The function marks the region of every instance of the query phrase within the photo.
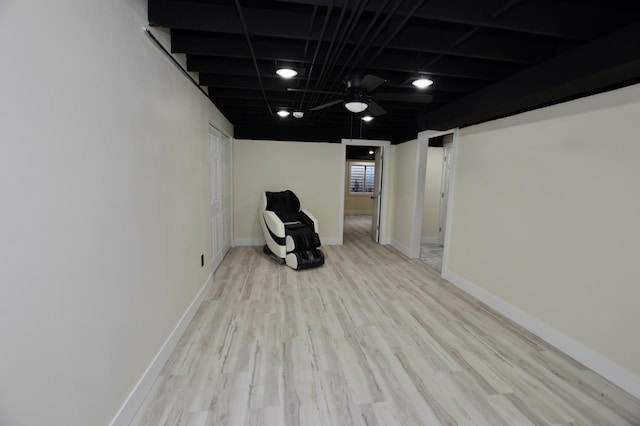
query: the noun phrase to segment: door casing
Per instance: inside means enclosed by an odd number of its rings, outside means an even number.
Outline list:
[[[378,140],[352,139],[342,139],[341,144],[342,148],[341,163],[342,178],[339,190],[340,206],[337,213],[339,215],[338,220],[339,231],[337,244],[343,244],[344,224],[344,216],[345,178],[346,169],[345,165],[346,157],[346,148],[348,145],[357,146],[366,146],[383,147],[383,157],[382,159],[383,167],[387,167],[390,163],[390,141]],[[382,173],[380,196],[380,213],[379,244],[390,244],[390,239],[388,230],[389,178],[389,173]]]
[[[429,138],[453,134],[453,141],[450,156],[452,162],[448,189],[444,243],[443,256],[442,275],[443,277],[448,270],[449,242],[451,234],[453,206],[453,196],[455,185],[455,181],[456,155],[458,150],[459,128],[442,131],[428,130],[418,133],[417,170],[413,210],[411,246],[410,249],[410,258],[418,258],[420,254],[420,250],[422,229],[422,217],[423,213],[427,156]]]

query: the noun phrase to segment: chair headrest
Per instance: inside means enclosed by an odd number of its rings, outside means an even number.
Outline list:
[[[293,213],[298,213],[300,210],[300,202],[297,196],[289,190],[278,192],[273,192],[267,191],[265,192],[267,204],[266,209],[275,212],[279,217],[284,218]]]

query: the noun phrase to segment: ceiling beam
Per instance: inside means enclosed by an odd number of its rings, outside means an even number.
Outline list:
[[[242,27],[235,6],[220,5],[192,2],[184,2],[172,0],[149,0],[148,8],[149,22],[151,26],[162,26],[176,29],[242,34]],[[312,14],[298,11],[257,9],[244,6],[243,11],[252,35],[258,35],[287,38],[287,34],[309,34],[309,24]],[[287,23],[286,27],[282,26],[283,21]]]
[[[257,96],[259,99],[263,99],[261,90],[254,90],[243,88],[212,87],[211,87],[209,91],[210,97],[221,98],[250,99],[250,100],[255,100]],[[294,99],[288,91],[266,90],[267,98],[274,101],[279,100],[283,102],[290,102]]]
[[[402,52],[416,62],[417,54],[449,55],[526,64],[534,64],[553,55],[557,44],[551,39],[531,37],[527,40],[528,48],[523,50],[520,43],[512,37],[500,36],[492,32],[477,33],[471,38],[458,46],[451,48],[455,41],[465,35],[466,31],[456,31],[433,28],[429,26],[413,24],[406,27],[394,40],[389,43],[388,48]],[[237,39],[225,34],[178,30],[172,31],[171,38],[171,50],[175,53],[181,53],[227,57],[248,57],[250,53],[239,29],[236,29]],[[311,62],[310,50],[305,57],[305,48],[307,40],[317,42],[318,38],[310,38],[308,32],[302,32],[296,36],[287,39],[253,35],[252,42],[257,58],[277,58],[282,61]],[[329,44],[325,43],[320,48],[318,57],[324,58]],[[371,45],[372,50],[380,47],[380,43],[374,41]],[[346,43],[346,50],[354,49],[356,44]],[[269,24],[277,28],[281,26],[275,21]]]
[[[446,79],[444,79],[432,88],[422,91],[409,84],[403,85],[392,84],[388,82],[384,84],[376,90],[376,93],[421,94],[432,94],[439,102],[448,102],[460,96],[456,93],[466,90],[467,92],[473,89],[479,89],[478,85],[463,84],[472,80],[457,80],[447,83]],[[257,79],[253,76],[223,75],[203,73],[199,73],[199,84],[202,86],[208,86],[212,92],[219,88],[226,89],[240,89],[260,91],[261,89]],[[263,83],[265,90],[272,92],[279,92],[283,98],[288,98],[287,93],[292,95],[296,93],[300,96],[301,92],[288,93],[287,88],[296,88],[303,89],[299,83],[303,83],[303,80],[284,80],[279,77],[273,76],[263,76]],[[295,95],[290,97],[294,99]]]
[[[534,64],[553,55],[556,48],[557,40],[543,37],[527,35],[520,35],[492,30],[479,31],[459,45],[456,43],[469,32],[468,28],[456,31],[436,29],[427,22],[418,23],[414,22],[405,27],[388,45],[389,49],[404,50],[415,52],[424,52],[442,55],[447,55],[528,64]],[[522,49],[520,39],[527,37],[528,49]]]
[[[496,81],[520,71],[525,67],[524,65],[478,60],[473,60],[450,57],[445,57],[429,68],[429,73],[434,76],[445,76],[492,81]],[[256,76],[255,68],[249,59],[231,58],[221,61],[212,56],[187,55],[187,70],[204,73]],[[396,72],[401,72],[411,76],[417,72],[416,60],[392,51],[381,54],[367,71],[375,73],[376,69]],[[262,74],[272,75],[275,70],[273,62],[259,59],[258,64]],[[343,65],[342,61],[338,61],[338,66]]]
[[[225,75],[221,75],[206,73],[199,73],[199,84],[203,86],[215,87],[234,88],[260,90],[260,86],[258,80],[255,76]],[[285,80],[279,77],[263,75],[263,85],[266,90],[287,92],[287,88],[298,88],[298,83],[304,83],[300,80]]]
[[[469,78],[481,80],[490,80],[495,81],[518,72],[522,70],[525,66],[518,64],[490,61],[465,59],[454,57],[445,57],[429,67],[428,72],[431,75],[447,76],[463,78]],[[371,68],[376,68],[397,71],[403,71],[409,73],[417,71],[416,62],[414,58],[409,58],[405,55],[400,54],[395,51],[385,51],[371,64]]]
[[[427,128],[441,130],[466,126],[551,104],[560,102],[588,93],[595,93],[615,86],[638,81],[640,77],[640,21],[606,36],[570,51],[558,57],[533,67],[428,113]]]
[[[449,22],[457,22],[482,27],[486,27],[574,40],[589,40],[612,28],[605,28],[607,21],[616,25],[629,18],[625,13],[596,8],[585,4],[562,2],[550,0],[527,0],[494,18],[490,16],[502,6],[508,4],[509,0],[494,1],[494,8],[487,7],[486,1],[468,0],[439,0],[431,2],[418,12],[417,16]],[[457,7],[453,3],[460,3]],[[464,13],[459,12],[464,9]]]
[[[289,120],[285,120],[269,125],[264,124],[234,125],[234,138],[241,139],[275,140],[290,141],[321,142],[340,143],[343,138],[355,137],[359,137],[360,128],[355,126],[351,129],[348,121],[342,126],[325,126],[307,125],[303,123],[296,123]],[[364,125],[362,131],[363,138],[371,138],[389,140],[395,144],[417,138],[417,128],[401,128],[375,129]]]
[[[176,30],[171,32],[171,52],[176,53],[181,53],[234,58],[245,58],[251,56],[244,35],[237,34],[233,35]],[[285,62],[309,62],[310,58],[305,56],[306,39],[287,39],[257,36],[252,36],[252,43],[257,59],[276,59]]]

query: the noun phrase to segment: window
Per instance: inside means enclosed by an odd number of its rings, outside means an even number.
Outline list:
[[[375,168],[374,164],[362,163],[352,163],[350,166],[350,176],[349,180],[350,184],[350,194],[372,194],[374,186]]]

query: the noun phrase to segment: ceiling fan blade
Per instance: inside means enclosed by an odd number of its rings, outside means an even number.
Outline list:
[[[341,100],[337,100],[323,104],[310,108],[309,111],[314,111],[326,108],[343,102],[342,98]]]
[[[373,95],[376,100],[389,101],[401,102],[424,103],[430,103],[433,99],[433,95],[411,94],[389,93],[381,93]]]
[[[295,88],[287,88],[287,91],[292,92],[314,93],[324,94],[335,95],[343,95],[343,93],[341,92],[335,92],[316,90],[297,89]]]
[[[368,74],[360,81],[358,88],[366,92],[370,92],[374,90],[387,81],[381,78],[374,75]]]
[[[372,115],[377,116],[385,114],[387,111],[377,103],[373,100],[369,100],[368,103],[368,107],[367,111],[369,111]]]

